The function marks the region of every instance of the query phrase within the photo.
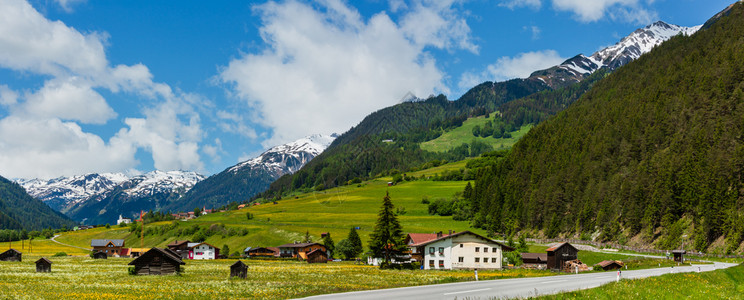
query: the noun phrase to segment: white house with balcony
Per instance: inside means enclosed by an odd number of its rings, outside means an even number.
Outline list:
[[[432,239],[409,244],[410,251],[421,263],[424,269],[502,269],[503,251],[513,251],[514,249],[495,241],[469,231],[462,231],[445,235],[440,232]]]
[[[219,251],[220,249],[209,244],[205,243],[187,243],[188,250],[188,259],[217,259],[219,256]]]

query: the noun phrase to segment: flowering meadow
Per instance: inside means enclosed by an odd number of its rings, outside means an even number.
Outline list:
[[[24,255],[24,262],[0,262],[0,299],[109,299],[123,296],[127,299],[189,299],[196,298],[219,299],[278,299],[293,298],[320,294],[473,280],[473,271],[381,270],[373,266],[359,265],[349,262],[331,262],[327,264],[311,264],[295,261],[277,261],[243,260],[249,266],[248,279],[229,279],[229,266],[236,260],[186,261],[185,270],[181,275],[149,276],[132,276],[127,274],[128,264],[132,259],[114,258],[103,260],[95,260],[88,257],[48,257],[52,262],[52,273],[36,273],[34,263],[38,256]],[[541,276],[551,275],[547,271],[518,270],[490,271],[480,270],[479,279],[490,279]]]

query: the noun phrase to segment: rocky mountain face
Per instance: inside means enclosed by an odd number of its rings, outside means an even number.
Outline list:
[[[16,181],[25,188],[28,193],[35,198],[39,199],[55,210],[65,213],[75,206],[82,203],[96,195],[102,194],[112,189],[117,185],[130,179],[126,175],[119,173],[109,173],[97,174],[96,173],[83,175],[57,178],[48,180],[38,179],[20,179]]]
[[[323,151],[333,142],[337,135],[322,135],[316,134],[282,145],[271,148],[255,158],[242,162],[219,173],[211,176],[195,185],[183,198],[164,208],[170,211],[182,211],[205,207],[218,207],[233,202],[242,202],[267,189],[271,183],[283,175],[294,173]]]
[[[545,70],[535,71],[529,78],[536,78],[544,82],[554,89],[566,86],[580,81],[601,68],[607,68],[614,70],[638,58],[670,38],[680,34],[691,35],[703,26],[685,27],[659,21],[645,27],[638,29],[614,45],[596,52],[590,56],[580,54],[568,60],[557,66]]]

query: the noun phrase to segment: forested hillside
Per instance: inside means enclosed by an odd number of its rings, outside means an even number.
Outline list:
[[[539,231],[551,238],[558,235],[589,236],[598,232],[602,240],[655,242],[657,247],[669,249],[683,246],[704,250],[711,246],[728,251],[740,250],[744,232],[744,4],[738,2],[727,15],[692,36],[677,36],[600,81],[572,106],[536,127],[514,146],[505,159],[482,170],[477,176],[475,187],[470,196],[474,224],[498,232]]]
[[[0,176],[0,229],[14,229],[37,230],[48,228],[60,228],[64,226],[71,228],[76,223],[71,220],[62,214],[53,210],[41,201],[29,196],[21,186]]]

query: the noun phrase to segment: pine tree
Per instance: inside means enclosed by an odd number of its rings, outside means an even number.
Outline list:
[[[327,233],[323,239],[322,238],[323,243],[328,251],[329,257],[333,258],[333,255],[335,248],[334,242],[332,238],[330,233]]]
[[[305,235],[303,242],[305,243],[309,243],[313,242],[308,230]]]
[[[387,262],[390,262],[393,255],[405,249],[403,238],[402,228],[394,211],[394,207],[388,193],[386,193],[373,232],[370,236],[370,249],[374,257],[383,257],[383,263],[381,267]]]
[[[347,238],[352,245],[354,250],[353,252],[353,256],[355,257],[359,255],[363,252],[363,247],[362,242],[355,228],[352,227],[349,233]]]

